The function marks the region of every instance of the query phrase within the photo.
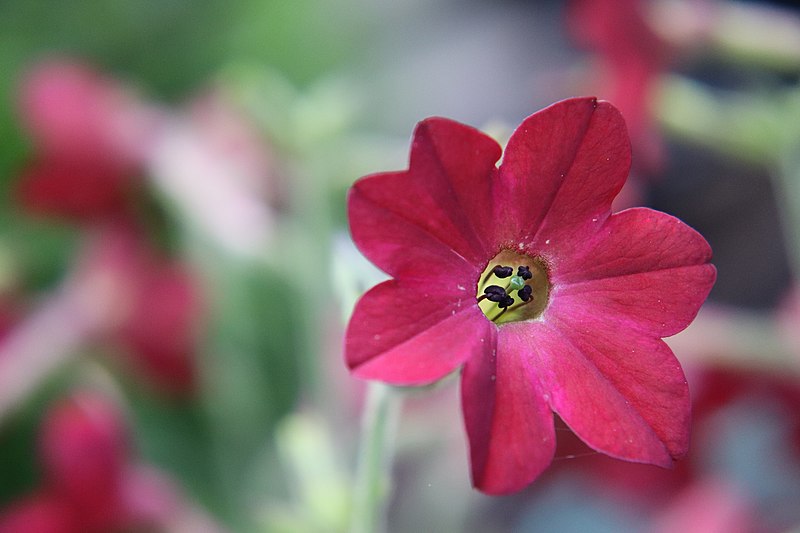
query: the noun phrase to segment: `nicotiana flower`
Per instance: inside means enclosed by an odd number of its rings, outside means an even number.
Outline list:
[[[82,287],[98,313],[96,334],[120,348],[121,361],[162,391],[178,395],[192,393],[197,383],[196,336],[202,313],[202,297],[198,281],[186,264],[175,259],[164,257],[149,245],[142,230],[131,224],[107,224],[99,231],[83,253],[79,267]]]
[[[611,215],[611,202],[626,180],[630,164],[630,144],[622,116],[612,105],[588,97],[559,102],[527,118],[509,139],[500,167],[495,166],[503,151],[494,140],[472,128],[443,118],[429,118],[417,126],[412,143],[409,170],[364,177],[351,188],[348,204],[352,236],[363,253],[393,278],[368,291],[356,306],[346,334],[346,360],[355,375],[399,385],[418,385],[433,382],[461,367],[461,392],[474,486],[487,493],[500,494],[519,490],[534,480],[552,461],[555,443],[553,411],[590,447],[613,457],[668,467],[688,449],[690,410],[688,390],[682,368],[661,338],[682,331],[693,319],[716,279],[710,248],[702,236],[672,216],[639,207]]]
[[[121,408],[109,397],[96,391],[76,390],[49,407],[42,421],[39,438],[39,460],[43,477],[32,492],[0,508],[0,533],[102,533],[112,531],[176,531],[177,517],[186,512],[187,505],[180,491],[166,475],[153,467],[139,462],[132,451],[130,430]],[[201,529],[194,530],[217,531],[209,528]]]
[[[82,63],[66,59],[54,59],[37,64],[21,79],[19,104],[20,118],[35,148],[35,157],[22,171],[19,186],[20,199],[25,208],[36,213],[66,218],[71,220],[94,222],[114,217],[126,210],[142,184],[139,177],[144,157],[160,119],[157,112],[139,100],[121,83],[101,75]]]
[[[567,11],[569,29],[578,43],[594,51],[600,60],[603,88],[609,99],[617,104],[625,118],[631,135],[639,166],[649,171],[658,171],[663,163],[664,153],[663,143],[651,110],[654,90],[659,78],[667,68],[671,56],[675,51],[650,25],[647,15],[647,5],[639,0],[570,0]]]

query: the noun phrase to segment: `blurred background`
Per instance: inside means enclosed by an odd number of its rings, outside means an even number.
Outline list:
[[[0,4],[0,419],[0,533],[202,532],[340,532],[349,528],[365,384],[348,376],[342,357],[342,332],[356,297],[383,277],[360,256],[348,237],[344,197],[350,184],[365,173],[406,168],[409,136],[416,122],[430,115],[446,116],[483,129],[503,141],[524,117],[560,98],[593,94],[621,108],[631,133],[635,166],[616,208],[645,204],[679,216],[711,242],[719,277],[710,299],[690,329],[668,340],[687,372],[695,406],[691,453],[672,471],[614,461],[589,450],[562,425],[555,462],[531,487],[511,497],[488,497],[471,489],[455,380],[421,391],[407,391],[393,441],[393,479],[387,487],[389,532],[777,532],[800,531],[800,293],[795,286],[800,266],[800,14],[793,2],[670,0],[481,1],[477,0],[251,0],[89,1],[6,0]]]

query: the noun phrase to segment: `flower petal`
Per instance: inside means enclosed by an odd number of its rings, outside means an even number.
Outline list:
[[[583,306],[594,315],[614,317],[616,323],[649,332],[660,337],[672,335],[682,330],[693,320],[712,287],[716,277],[716,268],[708,263],[711,257],[711,249],[700,234],[674,217],[644,208],[629,210],[613,215],[585,248],[584,252],[559,260],[553,265],[552,280],[557,287],[554,297],[566,303]]]
[[[480,263],[486,261],[486,233],[491,221],[490,185],[502,150],[495,141],[473,128],[443,118],[432,118],[421,122],[415,130],[408,171],[373,175],[357,181],[351,189],[348,200],[350,227],[356,244],[375,264],[394,277],[416,276],[432,263],[444,269],[461,262]]]
[[[561,300],[591,310],[591,314],[608,318],[615,328],[633,329],[646,332],[658,337],[670,336],[686,328],[696,315],[707,296],[716,278],[716,270],[712,265],[706,264],[609,278],[565,286],[559,290],[556,297]]]
[[[685,454],[688,447],[690,415],[690,401],[688,387],[682,368],[669,347],[660,339],[630,331],[623,336],[619,334],[619,323],[615,320],[611,321],[585,314],[583,309],[561,304],[549,318],[556,325],[562,336],[597,368],[604,377],[625,399],[630,406],[637,411],[664,444],[672,457],[677,458]]]
[[[377,379],[396,385],[418,385],[438,380],[456,369],[467,359],[488,349],[487,341],[494,326],[480,311],[471,292],[457,290],[449,294],[440,288],[394,280],[389,280],[368,291],[357,304],[347,330],[345,352],[347,363],[355,375],[368,379]],[[438,289],[436,294],[429,293],[434,289]]]
[[[654,464],[667,467],[672,463],[670,452],[665,444],[640,409],[649,401],[662,399],[657,393],[648,398],[645,387],[637,388],[633,377],[627,383],[623,376],[611,378],[605,375],[595,363],[594,358],[601,359],[600,352],[588,341],[573,345],[572,338],[564,334],[562,327],[542,322],[519,322],[505,325],[499,334],[510,345],[516,345],[521,352],[527,354],[551,407],[586,444],[600,452],[624,460]],[[655,364],[630,365],[625,370],[640,372],[649,386],[654,384],[660,376],[672,377],[671,373]],[[666,407],[669,411],[685,419],[689,405],[672,401]],[[626,356],[631,355],[631,349],[645,351],[654,346],[639,347],[626,335]],[[620,362],[623,353],[610,353],[608,357]],[[663,363],[664,357],[655,357],[654,362]],[[597,332],[592,329],[587,329],[587,336]],[[684,434],[671,437],[677,442]],[[616,387],[617,383],[623,383],[621,389]],[[612,368],[610,364],[603,369]]]
[[[544,399],[527,354],[500,332],[496,352],[482,353],[466,362],[462,376],[462,402],[469,443],[473,484],[482,491],[491,494],[505,494],[520,490],[532,482],[551,462],[555,451],[555,433],[552,413]]]
[[[580,250],[565,255],[564,259],[559,260],[556,283],[569,283],[679,267],[709,263],[712,256],[711,248],[699,233],[675,217],[647,208],[632,208],[612,215],[603,225],[591,241],[585,241]]]
[[[131,196],[137,185],[129,172],[112,162],[101,159],[90,160],[59,158],[44,158],[32,163],[23,173],[20,179],[18,192],[21,203],[29,210],[40,214],[60,216],[77,220],[91,221],[113,217],[126,207],[126,203]]]
[[[630,165],[630,145],[624,122],[619,112],[607,102],[599,102],[592,98],[579,98],[562,101],[532,115],[520,125],[509,140],[501,166],[495,192],[496,218],[498,225],[497,241],[504,245],[562,242],[582,230],[598,227],[610,213],[611,203],[625,182]]]

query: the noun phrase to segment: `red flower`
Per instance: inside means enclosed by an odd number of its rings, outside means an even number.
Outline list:
[[[50,408],[43,420],[40,435],[40,459],[45,477],[35,491],[0,511],[0,533],[105,533],[111,531],[172,531],[171,525],[187,514],[188,504],[167,476],[152,467],[134,462],[130,449],[130,437],[124,415],[114,401],[104,395],[88,391],[78,391],[61,400]]]
[[[68,398],[57,405],[49,412],[43,423],[41,439],[41,454],[50,487],[78,513],[86,531],[106,531],[118,526],[124,512],[121,505],[123,471],[128,459],[128,436],[122,416],[114,405],[102,396],[86,393],[81,393]]]
[[[44,491],[41,491],[13,504],[8,508],[3,510],[0,514],[0,533],[81,533],[80,521],[77,517],[75,511],[58,497]]]
[[[114,163],[101,160],[89,160],[62,158],[45,158],[30,163],[21,175],[19,187],[20,200],[27,210],[41,214],[60,216],[72,220],[94,222],[115,217],[121,211],[125,209],[134,192],[131,186],[130,175],[122,170]]]
[[[568,25],[576,41],[597,53],[601,62],[605,93],[609,99],[618,105],[627,123],[634,145],[636,155],[649,170],[657,170],[664,156],[661,138],[651,112],[651,103],[654,86],[659,77],[666,68],[671,52],[669,44],[654,31],[647,19],[644,4],[639,0],[572,0],[568,14]]]
[[[26,208],[37,213],[60,216],[83,221],[94,221],[107,218],[125,209],[139,186],[138,174],[150,135],[157,123],[156,115],[139,102],[118,82],[101,76],[82,64],[62,59],[40,63],[24,77],[20,89],[20,103],[21,119],[36,147],[36,159],[23,171],[20,183],[20,197]]]
[[[630,145],[622,117],[612,105],[583,97],[560,102],[527,118],[511,137],[499,168],[495,166],[502,153],[496,142],[472,128],[438,117],[421,122],[414,133],[409,170],[366,177],[356,182],[349,194],[349,217],[354,240],[365,255],[394,278],[371,289],[357,304],[346,335],[346,362],[357,376],[402,385],[430,383],[461,367],[462,402],[470,448],[473,483],[482,491],[499,494],[517,491],[535,479],[552,460],[555,443],[553,410],[591,447],[619,459],[668,466],[687,451],[690,410],[687,382],[677,360],[661,338],[682,331],[693,319],[716,278],[709,247],[703,237],[673,217],[641,207],[611,215],[610,204],[626,180],[630,162]]]
[[[184,263],[163,257],[149,247],[141,231],[130,224],[107,225],[84,254],[81,274],[88,299],[95,295],[94,306],[100,315],[100,335],[122,348],[123,363],[128,363],[152,383],[166,392],[181,394],[191,393],[196,383],[196,332],[202,310],[201,296],[197,280]]]

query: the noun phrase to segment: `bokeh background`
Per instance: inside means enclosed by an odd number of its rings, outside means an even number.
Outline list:
[[[481,1],[477,0],[248,0],[90,1],[4,0],[0,10],[0,533],[155,532],[348,532],[365,385],[347,375],[342,355],[343,328],[356,297],[383,277],[360,256],[348,237],[344,195],[354,179],[371,172],[406,168],[409,133],[425,116],[442,115],[482,128],[502,141],[525,116],[561,98],[592,93],[621,108],[633,139],[634,168],[617,206],[648,205],[678,216],[707,236],[720,274],[710,299],[691,328],[668,341],[685,367],[695,404],[691,454],[670,471],[611,460],[586,448],[562,424],[556,461],[531,487],[512,497],[487,497],[471,489],[455,379],[420,391],[406,391],[392,440],[392,475],[385,485],[388,531],[574,532],[800,532],[800,294],[795,286],[800,266],[800,15],[794,3],[694,0]]]

